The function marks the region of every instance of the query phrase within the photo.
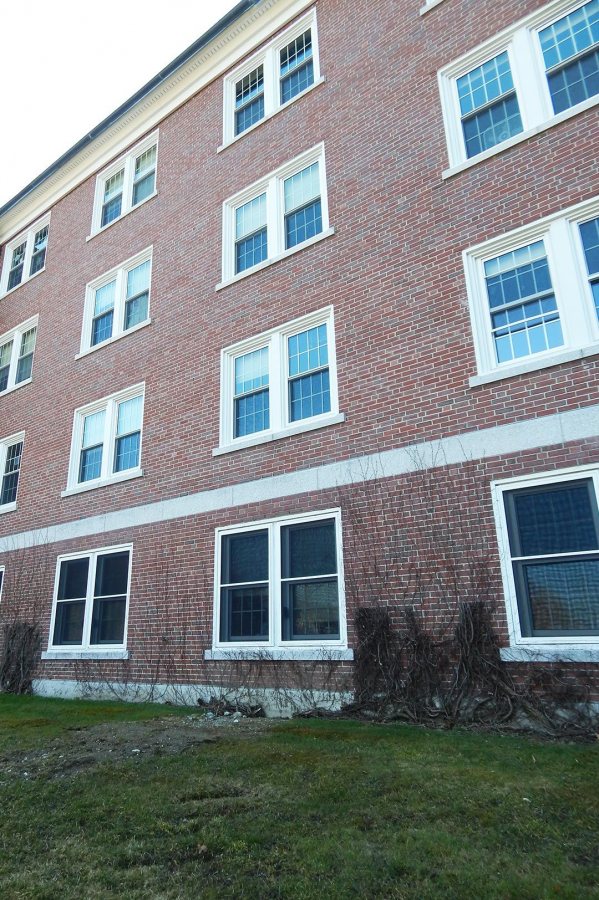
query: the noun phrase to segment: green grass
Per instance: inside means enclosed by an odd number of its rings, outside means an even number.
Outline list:
[[[308,720],[282,723],[259,735],[241,740],[220,729],[217,744],[204,744],[179,756],[148,757],[98,767],[70,777],[0,780],[0,897],[9,898],[262,898],[540,898],[599,897],[599,823],[598,746],[545,744],[533,739],[330,721]],[[29,722],[28,727],[9,728],[12,740],[21,733],[28,742],[37,719],[52,723],[54,731],[109,718],[136,719],[156,714],[156,708],[0,698],[3,740],[8,722]]]

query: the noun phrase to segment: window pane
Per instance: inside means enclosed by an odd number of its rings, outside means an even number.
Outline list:
[[[268,580],[268,530],[250,532],[223,536],[222,541],[221,584],[237,584],[266,581]]]
[[[85,598],[87,593],[87,586],[89,566],[89,557],[82,557],[77,559],[63,560],[60,565],[60,570],[58,592],[57,596],[58,600],[65,600]]]
[[[504,52],[456,80],[457,84],[467,157],[471,157],[497,144],[522,131],[522,124],[507,52]]]
[[[327,326],[323,324],[288,338],[289,377],[293,376],[328,365]]]
[[[47,225],[35,234],[30,269],[30,276],[43,269],[45,263],[45,259],[48,237],[49,227]]]
[[[111,309],[110,311],[94,319],[92,323],[92,332],[91,345],[94,346],[112,337],[114,313]]]
[[[114,644],[122,645],[124,637],[126,602],[125,596],[108,599],[94,599],[90,640],[91,645]]]
[[[236,274],[246,270],[261,262],[267,258],[267,231],[265,227],[259,232],[247,238],[238,241],[236,245]]]
[[[599,549],[599,538],[595,524],[592,496],[590,490],[591,482],[579,481],[535,490],[514,492],[513,497],[519,540],[519,556],[533,556],[576,552]]]
[[[0,493],[0,505],[12,503],[16,501],[23,444],[22,441],[8,446],[6,454],[6,458]]]
[[[235,359],[235,395],[249,392],[268,385],[269,381],[269,375],[268,368],[269,364],[268,347],[264,347],[243,355]]]
[[[319,162],[313,164],[285,180],[284,184],[285,210],[286,213],[303,206],[320,196]]]
[[[551,68],[599,42],[599,0],[593,0],[539,32],[539,36],[546,67]]]
[[[285,217],[286,241],[286,248],[288,249],[301,243],[318,234],[322,231],[322,219],[321,200],[317,201]]]
[[[37,329],[33,328],[22,334],[20,351],[15,382],[20,383],[30,378],[32,373],[33,353],[35,348],[36,338],[36,333]]]
[[[303,65],[281,80],[281,104],[284,104],[313,84],[314,80],[314,68],[312,60],[309,60]]]
[[[115,448],[114,473],[136,468],[139,464],[140,444],[140,433],[138,432],[116,439]]]
[[[103,554],[97,557],[94,593],[95,597],[121,595],[126,594],[127,590],[130,554],[128,550],[113,553]]]
[[[313,52],[311,30],[309,28],[307,31],[292,41],[280,51],[280,75],[284,76],[294,69],[300,66],[312,57]]]
[[[26,241],[13,250],[8,282],[7,286],[7,290],[17,286],[22,280],[24,260],[26,248]]]
[[[524,573],[531,609],[533,632],[546,631],[566,632],[577,631],[587,634],[599,631],[599,559],[560,560],[539,564],[525,564]]]
[[[310,375],[299,377],[289,382],[289,411],[290,421],[296,421],[329,412],[331,408],[329,369],[325,369]]]
[[[588,273],[589,273],[591,286],[596,312],[599,319],[599,218],[596,218],[580,225],[580,232],[583,244]]]
[[[130,298],[149,289],[150,265],[150,260],[147,260],[129,271],[127,277],[127,298]]]
[[[325,521],[286,526],[281,530],[282,552],[282,577],[287,578],[327,575],[335,574],[337,570],[335,532],[335,520],[323,520]]]
[[[221,592],[221,641],[241,641],[264,640],[268,639],[269,631],[268,611],[269,605],[268,587],[225,588]]]
[[[124,170],[122,170],[106,180],[105,185],[103,206],[102,207],[101,226],[108,224],[121,215],[122,203],[122,193],[124,177]]]
[[[267,389],[234,399],[234,436],[237,438],[268,429],[270,425],[270,405],[269,390]]]
[[[499,55],[461,77],[457,79],[457,86],[461,112],[465,116],[477,109],[486,105],[503,95],[513,91],[514,87],[507,51]]]
[[[84,421],[82,446],[85,448],[102,443],[104,435],[105,410],[101,410],[84,417]]]
[[[103,449],[101,445],[100,446],[82,450],[80,460],[79,477],[78,482],[86,482],[100,477],[101,472]]]
[[[236,221],[236,239],[240,239],[261,229],[266,225],[266,192],[257,197],[236,209],[235,213]]]
[[[94,316],[97,316],[113,308],[115,300],[115,295],[116,281],[114,280],[100,287],[95,290],[94,305]]]
[[[53,641],[53,645],[81,645],[82,641],[85,606],[85,600],[74,602],[63,602],[57,604],[54,634]]]
[[[133,192],[132,205],[134,206],[138,204],[154,193],[155,187],[155,172],[151,172],[134,183]]]
[[[117,435],[121,436],[141,429],[142,417],[142,411],[143,397],[137,396],[118,404]]]
[[[263,67],[262,65],[236,83],[235,116],[235,134],[239,134],[264,117],[264,86]]]
[[[125,322],[124,329],[128,330],[145,321],[148,317],[148,293],[146,292],[126,302],[125,313]]]
[[[338,590],[337,579],[332,580],[304,583],[283,584],[283,640],[303,640],[321,638],[338,639],[340,635]]]
[[[6,390],[8,383],[13,345],[13,341],[11,341],[1,346],[0,347],[0,392]]]

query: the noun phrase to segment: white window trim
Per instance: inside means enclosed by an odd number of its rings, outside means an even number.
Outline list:
[[[142,397],[141,427],[139,457],[140,462],[143,448],[143,422],[145,402],[145,381],[125,390],[109,395],[75,410],[74,415],[69,467],[66,490],[61,492],[62,498],[104,486],[118,483],[142,476],[143,470],[140,465],[134,468],[113,474],[111,469],[116,439],[117,417],[118,403],[138,396]],[[79,464],[83,433],[84,418],[88,415],[106,409],[102,461],[102,473],[99,478],[80,483],[78,481]]]
[[[36,315],[17,326],[10,331],[0,336],[0,347],[13,340],[9,370],[9,376],[7,386],[5,390],[0,392],[1,397],[28,384],[33,380],[32,376],[18,383],[15,383],[22,335],[33,328],[37,329],[39,316]],[[34,361],[35,359],[35,348],[34,349]]]
[[[250,275],[327,237],[333,233],[333,229],[329,228],[328,200],[324,143],[320,143],[267,175],[227,200],[223,205],[222,282],[216,286],[216,290]],[[284,201],[283,184],[284,180],[316,162],[319,162],[320,195],[322,215],[322,232],[295,246],[285,250],[284,227]],[[269,256],[263,261],[239,273],[235,273],[235,210],[265,192],[267,196],[266,202],[268,245]]]
[[[339,411],[333,306],[328,307],[289,322],[221,350],[220,446],[212,451],[215,456],[311,430],[317,429],[344,421],[345,417]],[[327,339],[331,408],[329,412],[294,422],[288,421],[287,391],[288,371],[287,338],[295,334],[323,324],[327,327]],[[253,434],[237,438],[233,437],[234,380],[234,362],[236,358],[266,346],[269,348],[269,376],[270,428]]]
[[[79,358],[104,347],[142,328],[151,322],[150,314],[153,249],[151,245],[87,284],[85,292],[84,311],[80,350],[75,358]],[[148,314],[146,319],[129,329],[124,330],[124,321],[128,272],[149,259],[150,267],[148,298]],[[96,290],[116,279],[114,312],[113,319],[113,333],[110,338],[93,346],[91,345],[92,329]]]
[[[95,235],[104,231],[133,211],[141,207],[147,202],[157,195],[158,160],[159,154],[159,131],[156,130],[121,156],[108,167],[96,176],[91,232],[86,241],[91,240]],[[155,188],[153,192],[133,207],[132,203],[132,196],[135,171],[135,159],[153,146],[156,146],[155,177]],[[101,221],[105,182],[121,169],[124,169],[123,189],[121,214],[110,222],[103,226],[100,225]]]
[[[0,565],[0,603],[1,603],[4,586],[6,574],[6,569],[4,565]]]
[[[25,432],[21,431],[1,439],[0,440],[0,492],[5,468],[6,458],[8,447],[20,442],[24,443],[23,444],[17,491],[17,497],[14,502],[4,504],[0,506],[0,515],[17,510],[18,493],[21,482],[22,464],[24,452]]]
[[[424,5],[420,8],[419,13],[422,17],[424,15],[432,9],[441,4],[445,0],[425,0]]]
[[[0,277],[0,298],[12,293],[45,271],[47,256],[47,247],[44,261],[44,266],[32,275],[29,274],[33,252],[34,241],[36,233],[46,226],[50,227],[50,213],[47,213],[5,245],[2,269]],[[26,249],[23,266],[23,275],[20,283],[7,291],[7,287],[13,250],[26,241]]]
[[[42,659],[61,659],[94,658],[98,659],[127,658],[126,652],[128,633],[128,623],[133,551],[132,542],[118,545],[60,555],[57,559],[53,596],[53,601],[47,652],[42,654]],[[111,645],[93,645],[89,643],[93,605],[93,587],[98,555],[129,551],[129,566],[126,597],[123,643]],[[89,557],[90,561],[83,627],[82,645],[53,645],[53,639],[58,599],[57,601],[61,562],[84,557]],[[90,564],[93,557],[93,565]]]
[[[590,98],[558,114],[554,114],[540,43],[537,36],[539,31],[583,5],[588,0],[555,0],[521,19],[439,71],[438,79],[450,168],[442,174],[445,179],[522,141],[599,103],[599,96]],[[466,157],[456,79],[507,50],[524,131],[470,158]]]
[[[225,149],[228,145],[237,141],[324,82],[320,69],[320,60],[316,14],[316,10],[312,9],[225,77],[223,81],[224,100],[223,105],[224,112],[223,121],[223,142],[218,151]],[[314,80],[312,85],[283,104],[280,101],[280,50],[309,29],[311,30],[313,54]],[[235,135],[235,88],[237,83],[262,63],[264,70],[264,117],[239,134]]]
[[[578,225],[599,215],[599,196],[463,251],[463,259],[477,368],[477,375],[471,378],[469,384],[473,386],[522,374],[599,353],[599,324],[595,311]],[[490,313],[484,274],[484,261],[542,239],[544,241],[564,339],[564,346],[500,364],[496,363],[492,338]]]
[[[338,508],[323,511],[284,516],[233,526],[217,528],[215,532],[214,607],[212,650],[204,654],[207,659],[239,658],[253,659],[262,655],[276,659],[342,659],[353,658],[347,646],[347,627],[343,559],[341,512]],[[335,519],[340,639],[328,641],[277,641],[276,636],[280,631],[281,620],[280,609],[280,552],[276,548],[280,543],[281,528],[287,525]],[[220,602],[221,538],[226,535],[265,529],[269,530],[269,612],[270,640],[247,643],[220,642]]]
[[[599,661],[599,636],[579,637],[528,637],[521,634],[518,607],[507,521],[503,496],[504,492],[537,485],[554,484],[591,477],[597,498],[599,498],[599,464],[591,464],[575,467],[571,467],[548,473],[532,474],[491,482],[491,494],[498,539],[501,571],[506,606],[509,640],[509,646],[501,656],[509,661]]]

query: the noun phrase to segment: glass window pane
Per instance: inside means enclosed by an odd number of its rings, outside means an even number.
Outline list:
[[[520,546],[519,556],[532,556],[559,553],[568,553],[599,549],[599,536],[596,529],[592,496],[590,490],[591,482],[581,481],[554,485],[541,489],[514,492],[513,498]]]
[[[121,595],[127,593],[130,554],[128,550],[112,553],[102,554],[97,557],[94,594],[95,597]]]
[[[221,592],[221,641],[243,641],[266,640],[269,635],[269,597],[267,585],[241,588],[224,588]]]
[[[239,240],[236,244],[235,250],[236,256],[236,274],[244,271],[258,264],[267,258],[267,229],[265,228],[260,231],[246,238]]]
[[[599,559],[558,560],[539,564],[525,564],[524,574],[531,610],[533,632],[563,632],[576,631],[588,634],[599,631]]]
[[[115,300],[115,295],[116,281],[114,280],[100,287],[95,290],[94,307],[94,316],[97,316],[113,308]]]
[[[101,471],[103,452],[102,445],[88,449],[83,449],[81,452],[79,474],[78,482],[86,482],[100,477]]]
[[[127,277],[127,297],[128,299],[149,289],[150,267],[150,260],[147,260],[129,271]]]
[[[94,599],[90,639],[91,645],[122,645],[124,638],[126,603],[125,596],[108,599]]]
[[[92,332],[91,345],[94,346],[112,337],[114,313],[112,309],[110,311],[93,319],[92,326]]]
[[[102,443],[104,437],[105,409],[85,416],[84,421],[82,447],[87,448]]]
[[[119,436],[140,430],[142,421],[142,409],[143,399],[141,396],[137,396],[118,404],[117,436]]]
[[[309,29],[292,41],[280,51],[280,75],[284,76],[293,69],[301,65],[312,56],[313,51],[311,29]]]
[[[120,472],[135,468],[139,465],[140,445],[140,431],[123,437],[120,437],[115,441],[115,447],[114,472]]]
[[[283,584],[283,640],[338,639],[340,635],[338,589],[337,579],[332,580],[304,583]]]
[[[54,645],[81,645],[82,641],[85,606],[85,599],[77,602],[66,602],[58,603],[56,609],[56,615],[53,642]]]
[[[286,213],[303,206],[320,196],[319,162],[316,162],[306,168],[285,180],[284,185],[285,209]]]
[[[87,593],[87,586],[89,566],[89,557],[81,557],[75,559],[63,560],[60,565],[60,570],[58,592],[57,596],[58,600],[64,600],[85,598]]]
[[[268,385],[269,381],[269,358],[268,347],[264,347],[243,355],[235,359],[235,394],[237,395],[255,390]]]
[[[286,526],[281,529],[282,553],[282,578],[291,578],[337,574],[335,530],[335,520],[323,520],[325,521]]]
[[[587,267],[589,275],[599,274],[599,217],[579,225],[584,250]]]
[[[270,425],[270,401],[269,390],[267,389],[236,398],[234,402],[234,438],[242,437],[268,429]]]
[[[237,534],[222,536],[221,584],[239,584],[264,581],[268,581],[268,530],[261,530]]]
[[[293,379],[289,383],[289,413],[290,421],[297,421],[331,411],[330,382],[329,370],[325,369],[319,372]]]
[[[266,224],[266,192],[255,198],[236,209],[235,213],[236,221],[236,239],[238,240],[263,228]]]

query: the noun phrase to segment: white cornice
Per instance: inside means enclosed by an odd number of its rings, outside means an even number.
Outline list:
[[[101,169],[217,77],[223,74],[300,13],[314,4],[314,0],[265,0],[196,54],[130,109],[118,120],[21,200],[0,219],[0,243],[4,243],[55,204],[84,180]]]

